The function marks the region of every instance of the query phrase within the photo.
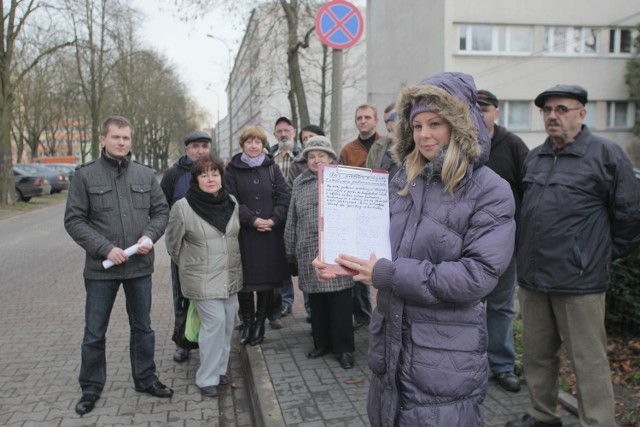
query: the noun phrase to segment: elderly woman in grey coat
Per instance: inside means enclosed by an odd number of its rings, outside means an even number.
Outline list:
[[[235,315],[238,305],[237,294],[242,287],[243,278],[238,237],[240,229],[239,206],[235,199],[222,185],[224,167],[221,162],[210,155],[197,159],[192,165],[190,186],[185,197],[173,205],[165,235],[165,242],[169,254],[178,267],[182,292],[186,298],[194,302],[201,321],[198,340],[200,352],[200,366],[196,374],[196,384],[205,396],[215,397],[218,393],[218,386],[228,384],[227,370]]]
[[[309,358],[317,358],[332,350],[335,353],[341,366],[345,369],[353,368],[354,337],[351,322],[352,289],[354,283],[349,276],[339,276],[327,282],[320,282],[317,277],[311,264],[317,253],[318,245],[318,172],[321,165],[330,163],[335,160],[336,156],[329,139],[323,136],[313,136],[308,141],[302,154],[307,161],[308,169],[295,179],[285,230],[285,243],[288,260],[298,265],[300,288],[309,295],[312,317],[312,333],[315,347],[306,353]]]
[[[353,277],[378,289],[376,308],[371,320],[368,360],[372,375],[367,407],[370,422],[373,427],[417,426],[483,427],[482,404],[485,397],[488,377],[486,316],[482,300],[495,286],[510,262],[515,240],[515,204],[509,185],[485,165],[489,155],[490,139],[477,102],[477,94],[473,78],[463,73],[441,73],[413,86],[403,88],[397,101],[398,120],[395,129],[394,158],[402,167],[390,183],[390,235],[392,259],[362,259],[342,254],[336,262],[359,273]],[[313,261],[323,280],[331,278],[321,263]]]

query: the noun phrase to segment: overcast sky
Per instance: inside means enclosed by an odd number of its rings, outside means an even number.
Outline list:
[[[231,62],[233,60],[245,28],[235,28],[218,13],[211,13],[203,19],[183,22],[172,12],[171,3],[159,2],[155,0],[133,0],[132,5],[144,13],[146,17],[140,30],[143,41],[168,58],[169,62],[175,66],[183,81],[189,89],[190,95],[195,98],[200,106],[210,113],[211,121],[203,125],[210,128],[217,120],[218,105],[221,119],[226,115],[227,108],[226,87],[229,69],[229,52],[227,45],[231,50]],[[211,34],[222,41],[207,37],[207,34]]]
[[[189,89],[190,95],[196,99],[200,106],[210,113],[211,121],[202,125],[212,127],[217,121],[218,109],[220,120],[226,115],[227,109],[226,86],[230,68],[229,60],[233,62],[246,28],[246,22],[242,23],[233,22],[222,10],[209,13],[206,17],[188,22],[182,22],[175,12],[174,1],[142,0],[133,0],[131,4],[146,15],[140,33],[144,41],[168,58],[170,63],[174,65]],[[366,0],[355,0],[351,2],[362,9],[366,6]],[[206,34],[212,34],[215,38],[209,38]]]

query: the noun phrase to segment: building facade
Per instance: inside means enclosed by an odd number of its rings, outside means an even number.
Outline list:
[[[393,101],[402,85],[416,83],[428,76],[445,71],[460,71],[473,75],[479,89],[491,90],[500,99],[501,123],[520,135],[530,148],[539,145],[546,136],[541,116],[533,101],[537,94],[559,83],[583,85],[589,92],[586,122],[594,131],[616,141],[626,149],[634,139],[631,130],[639,107],[628,101],[629,95],[624,78],[626,62],[632,56],[635,28],[640,21],[640,9],[636,0],[617,0],[614,7],[609,3],[573,0],[542,0],[532,3],[498,0],[477,1],[473,0],[404,0],[400,11],[397,3],[367,0],[367,93],[370,100],[381,108]]]
[[[228,116],[222,119],[216,126],[220,127],[220,150],[222,160],[228,160],[234,154],[240,151],[239,136],[243,129],[250,125],[259,125],[266,130],[271,144],[276,142],[272,135],[276,119],[281,116],[293,117],[289,96],[289,84],[287,54],[287,21],[278,2],[274,5],[264,5],[253,10],[242,41],[235,59],[227,87],[228,107]],[[314,14],[299,19],[299,40],[303,40],[306,33],[310,31],[309,46],[300,50],[300,67],[309,110],[310,123],[298,123],[298,128],[311,124],[321,125],[320,118],[324,117],[323,127],[330,138],[331,116],[331,49],[324,49],[314,30]],[[354,138],[357,133],[354,121],[355,107],[367,101],[366,90],[366,44],[363,37],[355,46],[344,51],[344,59],[342,133],[338,138],[343,143]]]

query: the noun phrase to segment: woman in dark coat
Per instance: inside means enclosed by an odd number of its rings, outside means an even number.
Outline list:
[[[240,136],[239,143],[243,151],[235,155],[227,166],[225,173],[225,183],[230,193],[235,196],[239,204],[241,228],[239,237],[244,281],[242,290],[238,294],[240,313],[243,323],[240,336],[240,344],[257,345],[264,340],[265,320],[272,303],[274,288],[282,287],[282,282],[290,276],[285,253],[284,230],[290,197],[285,180],[279,168],[274,162],[272,156],[264,153],[264,149],[267,145],[267,135],[260,127],[252,126],[244,129]],[[254,308],[254,296],[253,292],[257,292],[257,304]]]
[[[373,373],[367,404],[370,423],[375,427],[416,426],[483,427],[481,404],[485,396],[488,378],[486,317],[482,300],[495,286],[510,262],[515,239],[514,200],[508,184],[484,164],[489,156],[490,139],[477,102],[475,85],[471,76],[460,73],[443,73],[429,78],[417,85],[403,88],[397,102],[398,121],[395,128],[394,158],[402,167],[390,183],[390,235],[392,259],[362,259],[345,255],[339,256],[338,263],[359,272],[354,278],[377,288],[377,305],[371,319],[368,364]],[[322,277],[331,278],[323,270],[323,264],[314,263]]]

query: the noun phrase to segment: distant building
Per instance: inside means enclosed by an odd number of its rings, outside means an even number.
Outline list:
[[[540,145],[546,135],[541,117],[532,100],[542,91],[559,83],[581,84],[589,91],[586,124],[598,133],[627,147],[633,139],[631,131],[638,106],[628,101],[629,95],[624,79],[626,61],[631,57],[636,26],[640,21],[640,8],[637,0],[619,0],[614,3],[573,0],[541,0],[534,2],[494,0],[409,0],[394,2],[368,0],[366,19],[367,41],[367,93],[370,101],[382,108],[394,100],[403,84],[416,83],[428,76],[445,71],[461,71],[473,75],[478,87],[490,90],[500,99],[501,123],[519,134],[530,147]]]
[[[238,136],[246,126],[257,124],[266,130],[271,143],[275,143],[272,133],[276,119],[281,116],[293,117],[288,97],[289,85],[287,59],[287,22],[281,7],[276,2],[275,5],[263,5],[253,10],[231,72],[227,89],[229,115],[219,122],[221,158],[228,160],[232,153],[239,153]],[[355,107],[366,102],[366,65],[364,36],[355,46],[344,51],[343,121],[342,126],[343,131],[338,140],[344,142],[353,138],[357,132],[354,122]],[[322,103],[321,94],[322,69],[324,50],[314,30],[310,37],[310,47],[301,49],[300,64],[312,124],[320,124],[321,107]],[[324,130],[330,132],[331,102],[331,49],[326,49],[327,61],[326,71],[325,119]],[[299,23],[300,40],[314,25],[313,17],[301,19]],[[300,128],[310,123],[297,123]]]

